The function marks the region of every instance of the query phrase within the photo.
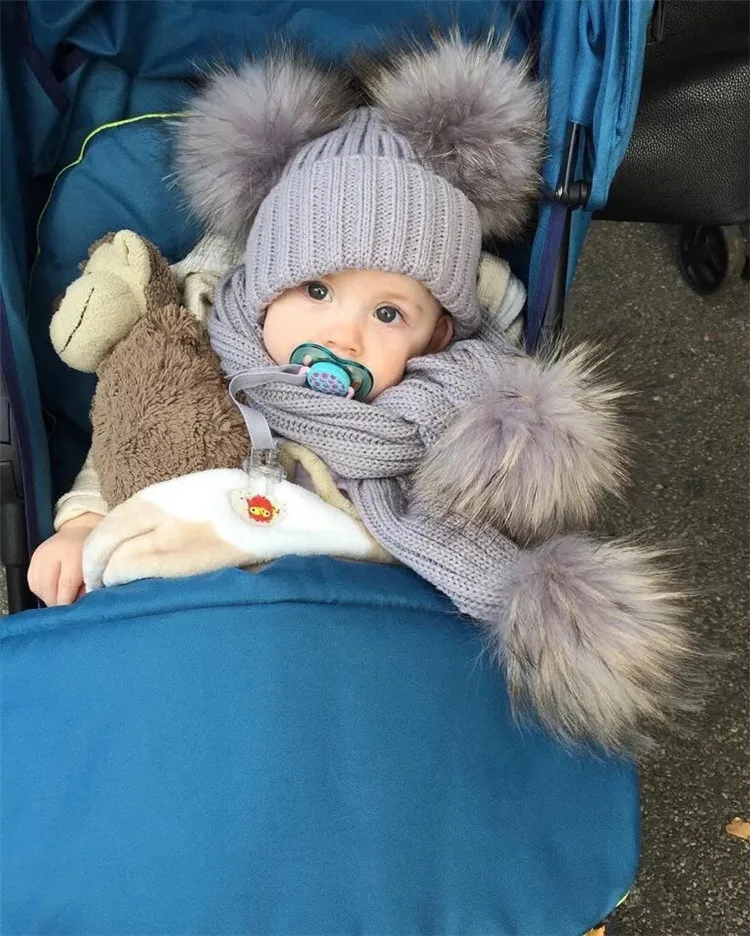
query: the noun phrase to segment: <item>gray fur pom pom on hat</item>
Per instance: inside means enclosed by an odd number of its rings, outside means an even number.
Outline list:
[[[359,104],[351,77],[345,71],[322,67],[296,51],[282,50],[261,60],[247,62],[237,69],[217,68],[208,73],[206,83],[193,98],[178,125],[176,158],[178,177],[190,207],[210,232],[228,239],[236,245],[244,244],[261,202],[277,183],[286,165],[303,145],[339,126],[349,112]]]
[[[515,61],[507,58],[505,41],[492,35],[483,41],[468,43],[455,31],[446,37],[436,37],[432,44],[408,46],[404,52],[380,60],[363,57],[357,69],[385,123],[410,142],[420,160],[464,193],[478,210],[483,232],[508,240],[522,233],[539,190],[545,134],[546,104],[542,88],[530,75],[530,59]]]

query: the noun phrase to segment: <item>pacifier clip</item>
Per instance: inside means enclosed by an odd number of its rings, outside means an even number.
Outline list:
[[[278,451],[267,421],[261,412],[241,402],[238,397],[242,392],[270,382],[276,382],[309,388],[328,395],[343,396],[355,399],[364,399],[372,391],[373,379],[369,370],[357,362],[339,358],[323,346],[308,343],[298,346],[292,354],[289,365],[253,368],[231,377],[228,388],[229,394],[243,417],[251,442],[251,454],[243,465],[247,478],[247,488],[233,491],[230,496],[234,510],[243,520],[255,524],[269,526],[283,515],[283,505],[277,495],[278,487],[287,476],[278,458]]]

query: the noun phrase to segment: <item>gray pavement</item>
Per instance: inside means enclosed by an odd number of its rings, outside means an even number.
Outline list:
[[[610,533],[643,532],[678,549],[685,583],[698,594],[691,606],[692,623],[705,645],[735,653],[729,661],[706,661],[706,673],[713,692],[686,737],[665,737],[659,751],[642,766],[642,859],[636,887],[608,926],[608,936],[739,936],[750,932],[750,845],[726,836],[723,826],[735,816],[750,818],[748,722],[750,623],[748,619],[749,509],[749,333],[747,284],[737,279],[719,296],[701,300],[682,283],[674,258],[676,230],[659,226],[595,223],[585,246],[569,302],[567,325],[572,335],[611,334],[621,340],[615,369],[628,383],[642,390],[636,429],[645,441],[627,506],[612,510],[605,523]]]
[[[628,505],[611,510],[603,525],[612,533],[646,532],[653,538],[679,548],[685,583],[698,594],[691,606],[692,623],[708,646],[735,653],[729,661],[706,660],[706,671],[713,693],[687,736],[667,736],[642,769],[642,859],[637,883],[625,904],[608,922],[608,936],[736,936],[750,932],[749,874],[750,845],[726,836],[723,826],[735,816],[750,818],[749,778],[748,668],[750,625],[748,617],[749,507],[748,286],[738,280],[719,296],[701,300],[681,282],[674,258],[675,230],[656,226],[595,223],[585,247],[568,307],[567,327],[571,335],[608,334],[621,340],[615,368],[629,384],[641,390],[637,430],[645,439]]]

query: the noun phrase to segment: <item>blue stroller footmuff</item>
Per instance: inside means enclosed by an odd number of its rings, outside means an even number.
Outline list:
[[[3,639],[3,932],[131,934],[411,934],[533,936],[579,936],[609,912],[632,884],[637,862],[638,797],[635,770],[631,764],[564,749],[534,728],[520,728],[509,713],[506,691],[473,623],[458,619],[450,604],[405,568],[289,557],[255,575],[235,570],[184,581],[149,581],[95,594],[71,607],[22,614],[7,622]]]

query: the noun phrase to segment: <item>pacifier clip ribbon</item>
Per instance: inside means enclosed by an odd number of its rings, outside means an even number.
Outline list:
[[[299,374],[298,366],[288,366],[283,368],[259,368],[238,374],[230,380],[228,389],[231,397],[243,417],[251,443],[251,453],[242,466],[247,476],[247,486],[243,489],[232,491],[230,497],[233,509],[244,520],[254,524],[270,526],[282,515],[282,504],[275,495],[277,486],[285,479],[286,474],[278,459],[278,451],[267,421],[261,412],[241,402],[238,397],[243,391],[273,380],[298,385],[304,385],[306,376]]]

